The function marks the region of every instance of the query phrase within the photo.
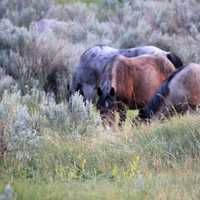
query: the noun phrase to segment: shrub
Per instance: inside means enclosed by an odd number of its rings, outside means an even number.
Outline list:
[[[39,87],[48,91],[54,92],[57,97],[66,97],[66,91],[69,74],[72,63],[70,63],[71,55],[67,56],[68,49],[63,46],[64,40],[57,38],[50,30],[44,34],[36,33],[34,30],[31,32],[24,28],[19,28],[13,25],[7,20],[2,20],[0,24],[0,41],[1,45],[0,54],[0,66],[5,70],[7,74],[14,78],[17,82],[19,87],[22,91],[22,94],[25,94],[29,89],[33,87],[36,82],[35,80],[39,80]],[[50,40],[51,42],[47,41]]]
[[[61,134],[63,136],[77,136],[95,134],[95,129],[99,126],[101,121],[99,116],[94,109],[92,104],[88,102],[84,104],[82,97],[77,94],[72,98],[72,103],[69,110],[68,104],[64,103],[56,104],[54,98],[45,96],[45,94],[33,88],[30,93],[22,97],[20,93],[15,89],[10,92],[5,92],[0,102],[0,123],[2,132],[1,132],[3,139],[1,138],[2,145],[5,145],[6,151],[12,155],[14,155],[19,159],[31,159],[34,153],[33,153],[38,147],[38,146],[42,140],[40,140],[46,136],[42,135],[45,129],[50,129],[54,130],[57,134]]]
[[[16,0],[11,0],[13,1],[6,0],[2,0],[0,3],[0,19],[3,18],[7,18],[13,23],[16,25],[20,26],[24,26],[28,27],[32,21],[34,21],[42,18],[45,14],[49,8],[53,3],[53,1],[51,0],[32,0],[34,1],[27,0],[29,1],[23,0],[20,1]]]
[[[71,105],[67,105],[63,103],[57,105],[53,99],[47,104],[42,104],[41,107],[42,113],[47,117],[48,123],[47,121],[49,127],[53,127],[55,131],[59,130],[64,134],[77,136],[91,134],[95,134],[95,130],[94,128],[99,126],[101,121],[100,116],[96,113],[92,104],[88,102],[86,104],[83,102],[83,98],[77,94],[76,94],[72,97],[71,101]]]

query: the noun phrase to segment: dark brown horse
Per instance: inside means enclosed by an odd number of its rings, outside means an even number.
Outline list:
[[[170,75],[168,79],[164,81],[145,107],[139,111],[139,118],[144,119],[155,118],[159,118],[162,116],[168,117],[176,113],[184,113],[188,110],[193,110],[197,108],[200,104],[200,65],[192,63],[187,66],[178,69]]]
[[[126,116],[126,107],[132,109],[136,109],[143,108],[155,92],[159,87],[162,81],[166,79],[175,69],[173,64],[165,57],[157,54],[148,55],[144,55],[132,58],[128,58],[123,56],[115,56],[112,60],[106,67],[101,80],[98,89],[98,93],[99,99],[97,103],[97,107],[100,111],[102,117],[109,121],[110,117],[112,122],[113,114],[112,116],[113,111],[118,111],[120,116],[120,121],[125,120]]]

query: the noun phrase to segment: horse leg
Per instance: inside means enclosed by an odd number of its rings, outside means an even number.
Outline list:
[[[198,112],[199,108],[199,107],[200,106],[196,105],[189,104],[188,107],[189,107],[188,110],[190,113],[194,113]]]
[[[175,106],[176,113],[174,114],[178,114],[183,115],[187,112],[191,112],[191,113],[195,111],[196,110],[196,106],[188,104],[189,103],[183,103]]]
[[[120,105],[118,106],[119,120],[119,126],[122,127],[126,120],[126,116],[127,112],[126,107],[122,105]]]

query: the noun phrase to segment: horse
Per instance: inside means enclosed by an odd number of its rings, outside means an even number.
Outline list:
[[[200,104],[200,64],[191,63],[186,66],[178,69],[174,72],[164,81],[162,83],[159,88],[152,97],[148,103],[144,108],[139,111],[138,118],[143,120],[155,118],[169,117],[175,114],[183,114],[187,111],[192,111],[196,109]]]
[[[113,112],[115,111],[119,112],[120,119],[120,123],[126,120],[126,107],[133,109],[138,109],[143,108],[155,92],[159,87],[162,81],[166,79],[175,69],[174,65],[164,56],[157,54],[148,54],[130,58],[120,55],[115,56],[106,67],[99,85],[97,92],[99,98],[97,102],[97,109],[100,110],[101,117],[110,123],[114,120],[113,117]]]
[[[73,95],[77,90],[83,95],[84,99],[89,100],[93,100],[96,93],[96,89],[100,80],[105,67],[112,58],[117,55],[122,55],[128,57],[135,57],[146,54],[159,54],[164,56],[177,68],[183,65],[183,64],[180,58],[171,52],[165,51],[157,47],[153,46],[144,46],[127,49],[116,49],[108,46],[102,45],[97,45],[93,47],[86,50],[81,56],[79,62],[74,71],[71,82],[68,86],[69,96]]]

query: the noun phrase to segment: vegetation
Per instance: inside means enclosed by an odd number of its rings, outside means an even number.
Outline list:
[[[200,49],[198,47],[200,40],[200,15],[199,11],[200,6],[197,0],[171,1],[151,0],[147,1],[135,0],[76,1],[60,0],[21,0],[1,0],[0,5],[0,193],[0,199],[53,199],[109,199],[147,199],[177,200],[200,199],[200,161],[199,157],[200,149],[200,118],[198,114],[188,114],[184,116],[177,116],[169,120],[159,121],[136,126],[131,123],[131,115],[123,128],[103,129],[99,114],[91,103],[84,104],[81,96],[75,94],[70,105],[66,101],[68,82],[81,54],[89,47],[101,43],[119,48],[126,48],[141,45],[151,44],[174,52],[186,62],[199,62]],[[42,33],[38,32],[37,27],[34,22],[40,19],[53,19],[61,22]],[[51,83],[52,74],[56,85],[56,97],[52,94],[55,90]]]

